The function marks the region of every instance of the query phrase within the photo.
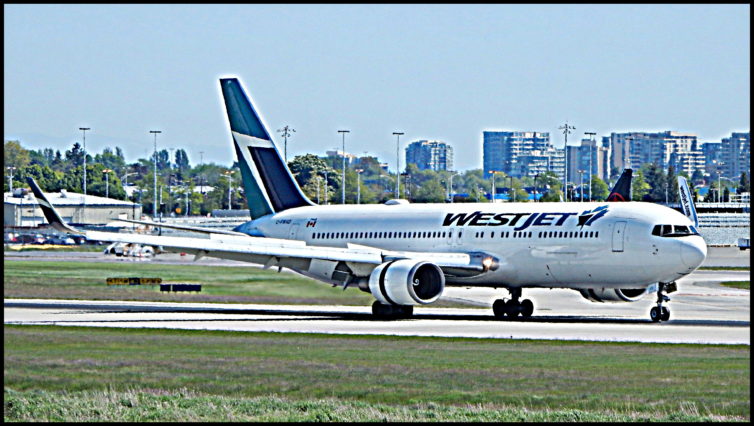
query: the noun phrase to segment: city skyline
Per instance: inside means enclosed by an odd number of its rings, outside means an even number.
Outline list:
[[[196,165],[203,150],[205,163],[231,164],[234,159],[217,80],[221,76],[238,75],[271,130],[289,125],[297,130],[288,141],[288,158],[309,152],[321,153],[341,145],[337,129],[349,128],[345,151],[373,155],[395,168],[395,131],[405,132],[400,151],[411,141],[441,139],[454,147],[457,170],[482,168],[482,131],[497,130],[550,132],[553,146],[563,149],[563,139],[557,128],[566,122],[576,127],[569,144],[577,144],[585,132],[597,132],[598,138],[611,133],[676,131],[697,134],[700,142],[717,142],[735,132],[749,132],[749,5],[240,5],[5,5],[5,140],[18,139],[28,149],[51,147],[63,151],[82,139],[78,127],[88,127],[87,148],[90,153],[120,146],[128,159],[148,158],[152,151],[151,129],[159,129],[158,149],[184,148]]]

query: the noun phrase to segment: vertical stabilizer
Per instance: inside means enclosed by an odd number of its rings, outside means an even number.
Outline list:
[[[606,200],[611,202],[616,201],[631,201],[631,189],[632,173],[632,169],[624,169],[624,171],[616,183],[613,189]]]
[[[693,199],[686,180],[683,176],[678,176],[677,180],[678,184],[680,204],[682,210],[685,215],[694,223],[695,227],[698,227],[698,218]]]
[[[248,204],[252,219],[292,208],[313,205],[302,192],[272,140],[266,128],[243,89],[238,79],[234,78],[220,79],[220,83],[234,144],[234,149],[237,156]]]

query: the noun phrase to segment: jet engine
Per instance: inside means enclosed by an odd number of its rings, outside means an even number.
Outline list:
[[[373,270],[369,278],[369,291],[378,301],[384,304],[403,305],[411,305],[428,304],[437,300],[443,292],[445,284],[445,277],[441,269],[433,263],[409,259],[402,259],[381,264]]]
[[[610,303],[623,302],[634,302],[640,300],[647,290],[643,288],[635,289],[626,289],[606,288],[602,287],[600,288],[592,288],[579,290],[583,297],[593,302],[606,302]]]

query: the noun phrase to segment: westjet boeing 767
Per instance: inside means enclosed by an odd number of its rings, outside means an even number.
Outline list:
[[[415,306],[437,302],[446,286],[507,288],[510,297],[494,301],[493,313],[500,318],[530,317],[534,310],[533,302],[521,297],[524,287],[577,289],[587,300],[598,302],[633,302],[656,291],[657,303],[650,311],[651,321],[668,321],[667,294],[676,290],[675,281],[697,269],[706,257],[706,243],[696,230],[695,211],[684,180],[679,181],[685,215],[665,206],[642,202],[411,204],[404,200],[392,200],[382,205],[314,205],[302,192],[272,140],[269,132],[236,78],[222,78],[220,84],[252,220],[228,231],[160,224],[155,225],[208,233],[210,239],[85,231],[87,239],[161,246],[166,250],[193,253],[196,259],[206,256],[251,262],[269,267],[286,268],[341,288],[354,287],[374,295],[373,314],[383,317],[409,317]],[[63,222],[32,178],[30,184],[49,222],[58,230],[83,233]]]

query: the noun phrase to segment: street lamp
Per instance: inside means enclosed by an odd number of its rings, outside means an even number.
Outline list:
[[[11,194],[13,193],[13,170],[17,169],[15,168],[17,167],[9,166],[7,167],[6,167],[9,171],[10,172],[9,179],[9,186]]]
[[[571,133],[571,130],[575,130],[575,126],[569,126],[566,120],[565,125],[558,128],[564,131],[563,132],[565,140],[564,147],[564,188],[566,188],[566,194],[565,201],[568,202],[567,193],[567,182],[568,160],[568,151],[567,138],[569,133]]]
[[[515,202],[515,190],[514,190],[512,182],[513,182],[513,176],[508,176],[508,177],[510,181],[510,191],[512,194],[512,201],[510,202]]]
[[[109,173],[113,171],[110,169],[105,169],[104,168],[103,173],[105,173],[106,185],[106,197],[104,198],[109,198]]]
[[[328,196],[329,198],[328,191],[328,185],[327,170],[323,170],[325,182],[324,180],[324,188],[325,192],[324,195],[325,201],[325,205],[329,204],[328,203]]]
[[[338,130],[338,133],[342,133],[342,182],[341,186],[342,192],[342,204],[345,204],[345,166],[346,162],[345,157],[345,134],[350,132],[350,130]]]
[[[589,167],[589,201],[591,201],[592,181],[592,176],[594,172],[592,165],[593,147],[596,147],[596,141],[593,137],[597,134],[594,132],[585,132],[586,136],[590,136],[590,140],[595,143],[590,144]]]
[[[290,132],[295,132],[295,129],[291,128],[290,126],[286,125],[281,129],[276,130],[283,135],[284,139],[284,156],[285,162],[287,165],[287,138],[292,135],[291,134]]]
[[[495,201],[495,194],[496,190],[495,185],[495,177],[498,172],[493,170],[492,170],[487,173],[493,174],[492,175],[492,184],[491,199],[491,203],[494,203]]]
[[[154,134],[154,152],[153,156],[154,164],[154,187],[153,208],[153,216],[157,218],[157,152],[156,148],[157,134],[162,132],[159,130],[151,130],[148,132]]]
[[[91,128],[86,127],[81,127],[78,129],[82,131],[83,151],[83,189],[84,195],[82,208],[82,212],[85,216],[86,201],[87,189],[87,180],[86,157],[86,153],[85,132]]]
[[[453,177],[459,174],[456,172],[451,171],[449,182],[449,190],[448,194],[450,199],[450,203],[453,203]]]
[[[404,132],[394,132],[391,134],[396,135],[397,139],[396,144],[396,179],[395,198],[398,199],[400,198],[400,165],[399,156],[400,158],[399,151],[399,140],[400,136],[404,134]]]
[[[232,210],[231,199],[231,192],[232,178],[232,174],[235,172],[232,170],[228,171],[224,171],[224,177],[228,178],[228,210]]]
[[[361,169],[356,169],[357,177],[357,204],[360,204],[360,174],[365,170]]]
[[[537,187],[537,181],[540,176],[538,172],[534,177],[534,194],[535,202],[540,202],[541,196],[538,199],[537,196],[539,193]]]

